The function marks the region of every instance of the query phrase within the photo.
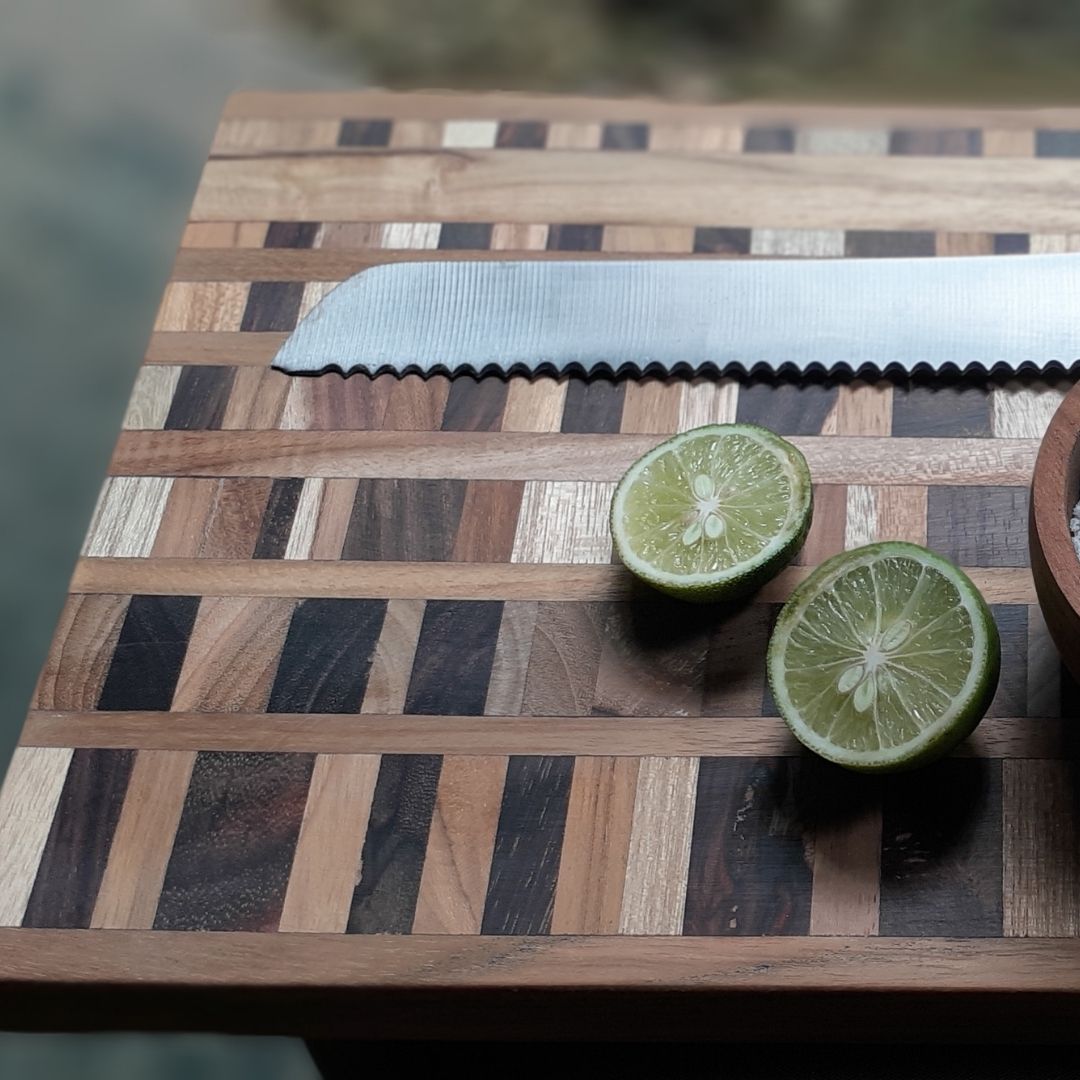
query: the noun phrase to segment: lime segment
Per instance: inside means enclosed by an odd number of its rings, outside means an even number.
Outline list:
[[[639,459],[622,478],[613,496],[611,524],[616,551],[629,569],[651,585],[687,600],[726,599],[757,587],[788,563],[804,540],[811,516],[811,482],[805,460],[796,448],[778,436],[753,424],[704,426],[673,437]]]
[[[864,771],[888,771],[921,765],[948,751],[975,728],[993,697],[1001,664],[998,632],[986,603],[966,575],[946,559],[914,544],[888,541],[847,552],[825,562],[796,590],[780,614],[768,651],[768,673],[777,707],[794,734],[810,749],[839,764]]]

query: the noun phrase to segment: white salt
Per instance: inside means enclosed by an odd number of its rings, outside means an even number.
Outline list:
[[[1080,557],[1080,502],[1078,502],[1074,508],[1070,519],[1069,526],[1072,537],[1074,548],[1079,559]]]

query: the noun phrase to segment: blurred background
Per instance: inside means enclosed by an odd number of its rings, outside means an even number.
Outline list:
[[[5,383],[0,399],[0,504],[5,510],[0,575],[0,755],[10,754],[86,526],[223,99],[237,88],[313,89],[363,85],[575,91],[598,94],[653,94],[699,100],[745,97],[1041,103],[1080,101],[1080,4],[1061,0],[536,0],[0,0],[0,335]],[[0,1078],[313,1078],[304,1047],[290,1040],[127,1036],[75,1037],[0,1035]]]

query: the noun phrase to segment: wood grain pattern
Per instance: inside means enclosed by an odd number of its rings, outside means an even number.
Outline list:
[[[23,926],[71,928],[88,927],[125,794],[135,754],[125,750],[80,749],[72,754],[22,921]]]
[[[109,470],[114,475],[235,476],[308,476],[416,479],[478,479],[617,480],[633,462],[656,443],[653,436],[537,433],[408,432],[392,431],[320,432],[125,432],[120,435]],[[862,483],[1027,485],[1038,443],[1032,439],[926,438],[907,440],[792,436],[819,483]],[[832,402],[813,410],[823,423]],[[793,406],[802,416],[804,407],[793,398]]]
[[[417,934],[480,934],[507,770],[507,757],[451,757],[444,760],[441,769],[412,929]]]
[[[103,487],[81,551],[84,556],[138,557],[150,555],[172,485],[171,477],[110,477]]]
[[[508,562],[512,557],[520,507],[523,497],[524,483],[516,481],[468,481],[466,486],[457,529],[450,555],[450,560],[475,563]]]
[[[516,563],[610,563],[612,548],[609,521],[610,505],[615,483],[526,481],[524,485],[510,560]]]
[[[502,418],[502,430],[509,432],[554,432],[560,430],[567,385],[567,380],[543,376],[528,379],[518,376],[508,379],[507,397]]]
[[[271,931],[277,929],[315,757],[307,754],[202,752],[196,758],[156,911],[153,928],[161,930],[234,930]]]
[[[196,756],[194,751],[141,750],[134,758],[124,799],[90,921],[90,927],[106,929],[151,929],[155,912]]]
[[[635,758],[597,757],[580,759],[576,762],[568,803],[564,837],[550,930],[554,934],[616,934],[619,930],[637,786],[639,763]]]
[[[170,563],[170,577],[165,581],[147,559],[98,559],[78,561],[72,583],[79,593],[144,593],[152,589],[169,588],[173,595],[199,593],[219,595],[382,598],[486,599],[494,592],[508,600],[586,600],[627,599],[638,592],[624,567],[608,564],[337,563],[326,561],[285,564],[273,561],[178,559]],[[990,603],[1037,603],[1034,584],[1028,568],[968,567],[964,570]],[[755,603],[783,603],[810,571],[806,566],[788,567],[750,599]]]
[[[13,753],[0,794],[0,926],[21,926],[31,895],[73,754],[70,748],[17,747]]]
[[[153,712],[34,712],[30,713],[23,735],[24,745],[70,749],[74,747],[242,750],[274,749],[316,753],[419,752],[497,754],[502,750],[523,754],[654,756],[666,751],[675,756],[772,757],[800,755],[799,746],[777,716],[635,717],[630,724],[625,717],[524,714],[469,716],[391,714],[275,713],[221,714],[172,712],[166,725]],[[952,752],[954,757],[1048,760],[1060,755],[1070,721],[1056,718],[987,717],[969,739]]]
[[[367,830],[380,764],[379,755],[321,754],[315,760],[278,927],[282,932],[341,933],[345,929],[356,882],[360,871],[360,852]]]
[[[161,365],[155,367],[145,366],[138,372],[122,424],[123,429],[160,429],[164,426],[182,370],[179,365]]]
[[[626,386],[620,430],[625,433],[647,433],[670,434],[680,430],[679,423],[683,400],[683,380],[650,378],[629,382]]]
[[[681,933],[686,899],[686,877],[689,864],[699,766],[697,758],[650,757],[641,760],[636,789],[619,931],[631,935],[672,935]]]
[[[238,367],[235,372],[229,397],[221,419],[220,428],[227,430],[275,430],[281,422],[287,394],[291,385],[288,375],[274,370],[255,367]],[[147,367],[148,372],[157,368]]]
[[[526,680],[538,613],[538,603],[526,602],[505,602],[492,664],[484,710],[486,715],[518,715],[522,710],[526,687]]]
[[[406,695],[424,615],[425,603],[422,599],[391,599],[387,604],[381,630],[371,663],[360,711],[366,713],[391,714],[404,712]]]
[[[592,710],[602,648],[603,609],[597,604],[571,605],[559,602],[538,603],[521,708],[526,715],[588,715]]]

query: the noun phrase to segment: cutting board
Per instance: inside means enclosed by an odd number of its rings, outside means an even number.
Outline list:
[[[1035,601],[1026,548],[1027,489],[1038,441],[1066,385],[1028,381],[813,380],[289,377],[268,367],[286,333],[345,275],[388,260],[470,258],[949,256],[1080,250],[1080,199],[1074,196],[1080,113],[892,113],[436,95],[238,95],[222,120],[0,804],[0,913],[5,1017],[14,1026],[216,1027],[326,1034],[750,1038],[999,1035],[1071,1037],[1080,993],[1080,899],[1074,721],[1080,694],[1061,668]],[[1002,682],[986,721],[954,755],[913,776],[853,777],[802,753],[779,720],[763,674],[766,641],[780,605],[817,562],[877,538],[923,542],[963,565],[990,602],[1003,639]],[[800,446],[815,477],[815,523],[798,562],[742,607],[685,607],[636,588],[613,559],[606,515],[614,483],[631,461],[670,432],[733,420],[763,423]]]

